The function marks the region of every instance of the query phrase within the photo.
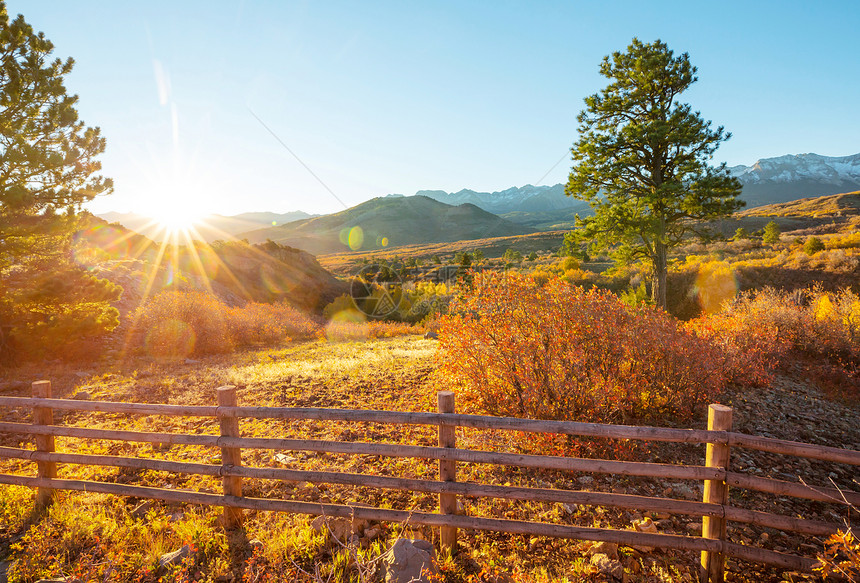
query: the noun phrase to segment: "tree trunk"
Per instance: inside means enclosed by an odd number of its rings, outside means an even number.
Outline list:
[[[661,243],[655,243],[655,254],[652,259],[653,263],[652,282],[652,300],[657,307],[666,310],[667,304],[666,297],[667,275],[667,248],[665,244]]]

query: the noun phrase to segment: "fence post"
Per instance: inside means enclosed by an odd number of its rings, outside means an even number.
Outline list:
[[[724,579],[724,556],[720,553],[702,551],[700,565],[701,580],[705,583],[722,583]],[[732,408],[718,404],[710,404],[708,415],[708,430],[719,431],[730,431],[732,424]],[[727,469],[729,464],[730,450],[728,444],[716,443],[708,443],[706,447],[706,466]],[[724,480],[706,480],[704,490],[704,502],[725,505],[728,501],[728,486]],[[726,540],[726,520],[720,517],[704,516],[703,521],[703,538]]]
[[[442,549],[449,551],[453,554],[456,550],[457,542],[457,528],[452,526],[441,526],[440,531],[440,541]],[[438,443],[440,447],[456,448],[456,437],[455,426],[440,423],[438,430]],[[441,391],[437,393],[438,413],[455,413],[455,394],[450,391]],[[451,494],[439,493],[440,514],[457,514],[457,494]],[[439,460],[439,480],[444,481],[456,481],[456,460]]]
[[[51,407],[33,406],[33,424],[40,425],[53,425],[53,413]],[[44,509],[52,503],[55,493],[54,488],[37,487],[36,503],[37,509]],[[31,386],[33,398],[52,398],[52,386],[50,381],[45,380],[33,382]],[[36,451],[52,453],[55,451],[55,437],[50,435],[34,435]],[[56,462],[37,461],[38,478],[52,479],[57,477],[57,466]]]
[[[222,437],[241,437],[238,418],[226,416],[217,412],[220,424],[220,433]],[[227,385],[216,389],[218,407],[237,407],[236,387]],[[222,479],[223,495],[228,496],[242,497],[242,478],[238,476],[230,476],[224,475]],[[241,466],[241,449],[237,447],[227,447],[221,446],[222,468],[226,469],[229,466],[237,467]],[[233,529],[241,526],[242,514],[241,509],[225,506],[222,519],[225,529]]]

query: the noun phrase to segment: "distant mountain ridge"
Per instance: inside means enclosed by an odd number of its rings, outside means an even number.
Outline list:
[[[569,209],[581,205],[582,202],[564,195],[564,184],[534,186],[529,184],[521,187],[512,187],[505,190],[489,193],[464,189],[454,193],[449,193],[439,190],[419,190],[415,196],[425,196],[450,205],[473,204],[491,213],[498,214],[517,212],[548,212]]]
[[[395,204],[421,199],[432,200],[455,208],[468,205],[493,215],[469,218],[477,222],[459,229],[449,222],[446,232],[462,232],[465,237],[482,238],[490,235],[474,235],[482,230],[491,231],[490,224],[497,224],[499,236],[514,235],[509,229],[518,228],[531,232],[573,228],[576,213],[586,217],[591,211],[588,204],[564,194],[564,183],[554,185],[527,185],[494,192],[482,192],[466,189],[451,193],[440,190],[420,190],[413,197],[394,194],[374,199],[333,215],[317,216],[298,211],[291,213],[246,213],[229,217],[213,215],[197,228],[201,238],[210,241],[238,236],[257,239],[261,232],[271,232],[273,240],[280,241],[299,237],[296,247],[326,253],[345,250],[343,244],[338,248],[311,233],[306,221],[334,217],[333,222],[347,222],[345,213],[368,212],[361,218],[373,227],[375,221],[388,221],[379,232],[392,245],[415,244],[424,240],[422,220],[401,204],[398,208],[405,212],[403,226],[414,218],[420,241],[415,239],[412,233],[398,225],[395,218],[372,217],[385,206],[380,200]],[[761,159],[750,166],[740,165],[729,168],[730,173],[740,181],[743,187],[741,196],[749,208],[860,190],[860,153],[841,157],[830,157],[809,153]],[[110,221],[117,221],[150,237],[158,236],[153,227],[145,227],[149,219],[135,215],[108,213],[100,216]],[[424,210],[434,215],[440,209],[431,209],[422,202]],[[321,227],[330,223],[322,221],[313,224]],[[460,210],[460,217],[470,214]],[[452,218],[456,213],[446,211]],[[454,239],[446,238],[437,241],[449,241]]]
[[[729,168],[730,172],[740,180],[743,185],[742,198],[747,201],[747,206],[752,207],[787,202],[801,198],[823,196],[860,190],[860,154],[838,157],[829,157],[807,152],[807,154],[787,155],[759,160],[751,166],[740,165]]]
[[[386,196],[375,198],[340,212],[294,222],[284,225],[240,233],[236,237],[248,239],[252,243],[265,242],[268,238],[280,244],[298,248],[317,255],[322,254],[347,252],[351,250],[369,250],[406,245],[479,239],[533,233],[534,229],[508,221],[469,203],[454,206],[423,196],[399,197]],[[352,230],[360,227],[360,236]]]
[[[286,213],[262,212],[249,212],[231,216],[227,216],[215,214],[206,216],[203,220],[194,226],[197,237],[207,242],[228,239],[242,232],[264,227],[279,225],[316,216],[300,211],[294,211]],[[149,217],[134,213],[107,212],[96,216],[112,223],[119,223],[124,226],[157,241],[161,240],[164,235],[163,228]]]

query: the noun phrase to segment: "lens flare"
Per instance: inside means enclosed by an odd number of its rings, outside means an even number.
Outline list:
[[[144,341],[145,349],[150,356],[161,358],[183,358],[192,354],[196,341],[196,337],[194,331],[187,323],[173,319],[169,319],[155,325],[147,334]]]
[[[355,226],[349,231],[348,240],[348,245],[353,251],[358,250],[362,247],[364,240],[364,234],[363,229],[359,226]]]
[[[726,262],[715,261],[700,265],[694,290],[697,295],[699,303],[705,313],[714,313],[719,311],[724,303],[733,299],[738,291],[738,286],[735,274],[730,265]]]

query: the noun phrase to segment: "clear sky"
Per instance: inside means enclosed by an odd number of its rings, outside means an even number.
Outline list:
[[[373,197],[425,189],[493,191],[528,184],[566,182],[570,156],[553,168],[577,137],[576,118],[585,97],[607,84],[597,71],[602,56],[625,49],[634,35],[648,43],[660,37],[677,53],[689,52],[700,81],[682,97],[704,116],[733,133],[714,161],[750,165],[760,158],[809,152],[838,157],[860,152],[860,39],[860,3],[853,1],[644,2],[366,1],[179,1],[7,0],[10,16],[18,13],[55,43],[57,57],[74,56],[77,65],[65,85],[80,96],[79,111],[87,124],[100,126],[107,140],[103,172],[115,179],[116,192],[89,205],[94,212],[135,211],[193,206],[207,212],[283,211],[333,212]],[[298,161],[252,114],[256,114],[306,166]]]

